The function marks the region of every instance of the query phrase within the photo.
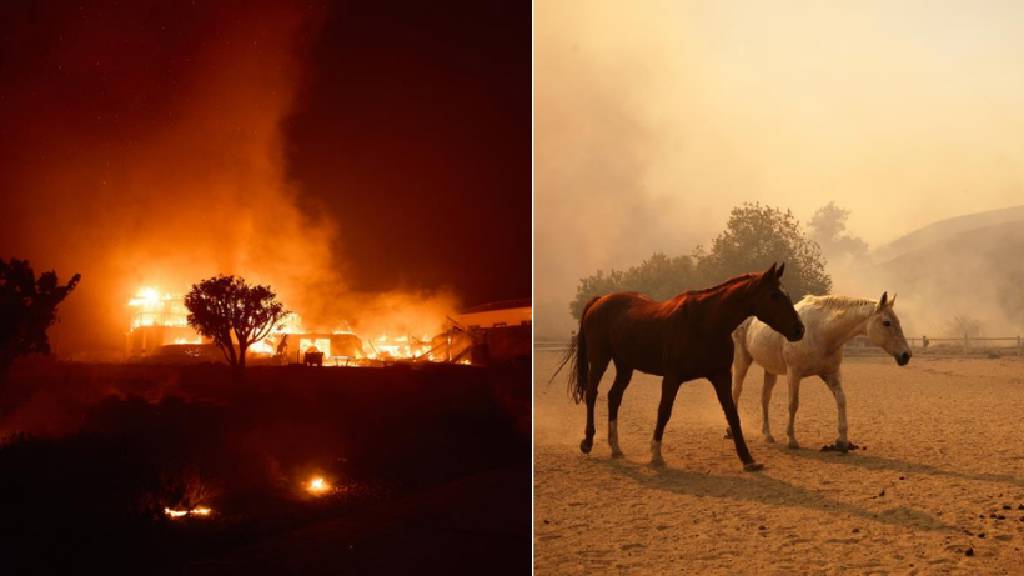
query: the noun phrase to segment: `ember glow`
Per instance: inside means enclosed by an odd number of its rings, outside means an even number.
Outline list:
[[[172,519],[182,518],[188,516],[194,516],[207,517],[212,514],[212,509],[206,506],[198,506],[191,509],[176,509],[168,507],[163,508],[166,516]]]
[[[325,494],[331,490],[331,485],[323,476],[313,476],[306,484],[306,491],[311,494],[319,496]]]

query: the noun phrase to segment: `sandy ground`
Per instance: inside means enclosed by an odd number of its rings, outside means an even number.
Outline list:
[[[649,446],[660,390],[658,378],[637,373],[626,393],[620,413],[619,433],[625,458],[612,461],[607,443],[607,392],[615,369],[606,372],[597,409],[597,434],[593,454],[583,457],[578,448],[585,422],[585,409],[567,399],[564,374],[547,384],[561,353],[539,351],[535,357],[535,568],[537,574],[596,574],[689,573],[712,574],[1024,574],[1024,361],[1017,359],[919,359],[902,368],[887,358],[848,359],[844,367],[851,440],[867,449],[844,455],[818,450],[835,439],[835,403],[820,379],[804,380],[795,430],[804,449],[786,449],[787,390],[783,379],[776,387],[770,411],[773,433],[780,444],[767,445],[760,433],[761,369],[752,366],[740,404],[740,414],[753,456],[767,467],[762,473],[743,473],[731,441],[723,439],[725,421],[708,381],[684,383],[664,438],[665,468],[649,467]]]

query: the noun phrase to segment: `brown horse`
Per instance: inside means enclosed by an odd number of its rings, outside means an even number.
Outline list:
[[[610,361],[616,365],[616,377],[608,394],[609,440],[613,457],[622,456],[617,437],[617,413],[625,390],[635,369],[662,377],[662,391],[652,443],[652,464],[662,464],[661,442],[678,389],[684,381],[705,377],[712,383],[734,437],[737,452],[746,470],[760,470],[763,466],[754,462],[744,441],[737,411],[731,393],[731,369],[733,358],[732,332],[746,317],[755,316],[794,342],[802,337],[804,328],[789,297],[779,285],[785,267],[773,265],[765,272],[738,276],[710,289],[686,292],[666,301],[658,302],[635,292],[621,292],[593,298],[584,308],[575,345],[568,353],[567,360],[574,359],[570,393],[577,403],[586,398],[587,416],[585,436],[580,445],[583,454],[591,451],[595,432],[594,409],[600,381]]]

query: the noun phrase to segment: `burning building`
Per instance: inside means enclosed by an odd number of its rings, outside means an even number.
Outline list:
[[[490,303],[469,309],[449,319],[452,326],[448,333],[462,332],[468,337],[467,346],[459,356],[474,364],[486,364],[530,357],[532,352],[532,305],[530,300],[511,300]]]
[[[393,361],[420,361],[470,363],[472,346],[471,329],[475,334],[484,328],[491,329],[513,322],[529,324],[529,308],[515,312],[515,318],[509,317],[509,310],[491,308],[479,309],[438,324],[431,332],[416,334],[407,329],[366,328],[366,334],[358,334],[345,323],[336,329],[305,328],[301,316],[291,313],[267,338],[252,345],[248,351],[253,363],[300,364],[305,362],[308,354],[316,354],[317,363],[332,365],[376,364]],[[201,336],[187,323],[188,312],[182,295],[163,291],[155,287],[142,287],[128,303],[131,318],[126,340],[126,357],[134,361],[222,361],[221,354],[211,339]]]
[[[182,297],[162,292],[154,287],[142,287],[128,303],[131,316],[131,324],[127,337],[126,354],[130,358],[152,355],[164,347],[170,345],[203,345],[203,339],[187,322],[188,311]]]

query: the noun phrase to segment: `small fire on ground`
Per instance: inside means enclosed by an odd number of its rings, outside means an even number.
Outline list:
[[[307,492],[315,496],[318,496],[326,494],[332,491],[332,485],[327,479],[321,476],[314,476],[305,483],[305,488]]]
[[[206,517],[212,515],[212,509],[205,506],[199,506],[189,509],[176,509],[168,507],[164,507],[164,512],[167,517],[174,519],[182,518],[187,516],[192,517]]]

